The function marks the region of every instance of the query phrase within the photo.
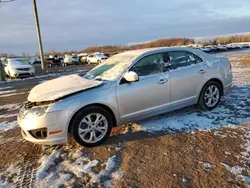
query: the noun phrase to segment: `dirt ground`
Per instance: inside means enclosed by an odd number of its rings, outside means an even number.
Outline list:
[[[12,82],[0,85],[0,187],[133,187],[242,187],[250,187],[250,181],[250,68],[244,63],[249,54],[228,54],[227,56],[232,61],[234,78],[234,86],[229,94],[225,96],[218,108],[211,112],[201,112],[196,106],[187,108],[140,122],[120,126],[113,130],[113,135],[104,145],[93,148],[85,148],[76,144],[71,137],[68,144],[64,145],[45,147],[28,142],[22,139],[14,114],[17,114],[20,106],[26,99],[31,88],[35,85],[48,78]]]

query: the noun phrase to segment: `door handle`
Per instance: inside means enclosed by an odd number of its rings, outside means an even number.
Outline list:
[[[205,70],[201,70],[197,73],[201,74],[205,74],[207,72]]]
[[[168,80],[168,79],[161,79],[156,83],[160,84],[164,84],[169,81]]]

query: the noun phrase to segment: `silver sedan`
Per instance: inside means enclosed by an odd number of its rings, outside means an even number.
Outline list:
[[[232,82],[232,74],[230,62],[224,57],[216,57],[202,52],[198,50],[186,48],[156,48],[154,49],[148,49],[129,51],[113,56],[87,73],[85,76],[73,75],[61,77],[41,84],[33,88],[28,96],[28,100],[20,110],[18,120],[24,138],[29,141],[40,144],[51,145],[65,143],[68,141],[68,133],[71,133],[76,141],[81,145],[90,147],[100,145],[108,138],[113,127],[129,122],[134,121],[164,113],[191,105],[198,104],[202,109],[211,110],[215,108],[219,103],[222,96],[231,88]]]

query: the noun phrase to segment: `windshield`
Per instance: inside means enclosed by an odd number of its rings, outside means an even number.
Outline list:
[[[135,55],[122,54],[118,54],[118,55],[113,56],[105,61],[105,62],[99,65],[87,73],[85,77],[91,79],[98,79],[103,80],[112,81],[118,78],[119,75],[126,70],[126,69],[130,64],[136,57]]]
[[[97,54],[96,56],[100,58],[106,58],[106,56],[102,54]]]
[[[29,64],[28,60],[24,59],[15,59],[17,60],[12,60],[9,62],[13,65],[29,65]]]

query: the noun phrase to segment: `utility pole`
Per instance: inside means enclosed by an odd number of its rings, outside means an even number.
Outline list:
[[[40,56],[41,64],[42,71],[44,74],[44,60],[43,49],[41,37],[39,22],[37,10],[36,0],[33,0],[34,16],[35,16],[36,28],[38,41],[39,47]]]

